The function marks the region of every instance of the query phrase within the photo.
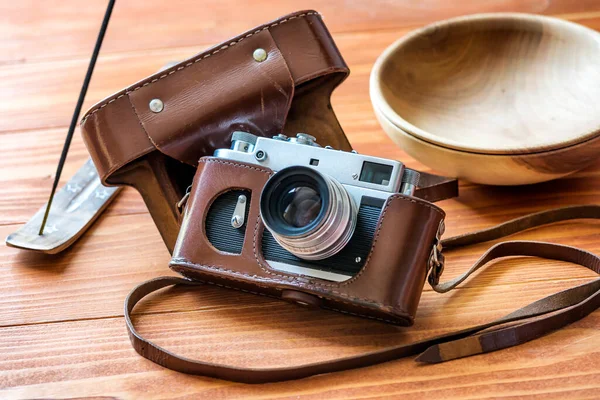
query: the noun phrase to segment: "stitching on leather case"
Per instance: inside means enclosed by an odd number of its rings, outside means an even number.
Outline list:
[[[142,130],[146,135],[153,145],[158,149],[159,149],[159,147],[148,133],[145,128],[140,117],[139,116],[131,100],[128,95],[127,100],[131,107],[133,112],[136,116],[139,124]]]
[[[197,163],[218,163],[232,166],[234,167],[250,169],[265,173],[269,175],[273,175],[273,171],[269,169],[258,167],[243,164],[224,160],[207,157],[202,157]]]
[[[400,325],[398,320],[394,320],[386,319],[379,317],[371,316],[369,315],[352,312],[331,307],[321,307],[321,308],[345,314],[361,317],[380,321],[390,323],[396,325]]]
[[[182,258],[173,258],[171,262],[171,268],[175,267],[188,268],[202,268],[214,271],[226,272],[230,274],[225,279],[246,283],[248,282],[234,276],[237,275],[253,278],[252,283],[265,288],[269,288],[269,286],[263,285],[260,284],[255,275],[251,275],[246,273],[229,269],[214,265],[210,265],[198,264]],[[398,308],[383,304],[368,298],[354,297],[344,293],[335,293],[350,300],[367,302],[375,306],[384,307],[400,313],[408,314],[404,309]],[[370,310],[372,310],[368,308],[360,305],[353,302],[345,301],[341,299],[329,299],[331,300]],[[290,283],[290,280],[285,280],[273,279],[268,283],[277,283],[286,285]]]
[[[250,33],[215,50],[213,52],[204,54],[175,69],[152,80],[125,92],[90,111],[83,119],[81,122],[82,126],[88,118],[109,104],[143,87],[148,86],[156,82],[188,67],[200,61],[218,53],[231,47],[252,36],[270,28],[277,26],[298,18],[301,18],[312,15],[320,15],[316,12],[310,12],[293,16],[274,23],[264,27],[263,28]]]
[[[195,281],[235,290],[248,293],[269,297],[274,299],[281,300],[281,298],[268,294],[235,287],[217,283],[211,281],[194,279],[185,273],[185,270],[175,269],[177,272],[186,277]],[[397,319],[396,321],[379,317],[342,310],[336,308],[323,306],[321,308],[356,316],[377,320],[394,324],[398,324]],[[177,259],[178,261],[190,265],[177,265],[177,267],[182,268],[204,267],[209,269],[213,268],[228,271],[228,270],[215,266],[201,265],[188,262],[182,259]],[[338,299],[330,299],[330,300],[339,302],[367,310],[372,311],[372,309],[353,303]],[[395,312],[402,314],[409,315],[404,309],[389,307]],[[248,283],[246,282],[229,276],[225,279],[228,279],[244,283]],[[255,282],[252,283],[262,287],[269,288],[269,286],[259,285]],[[372,302],[373,304],[378,306],[383,304]],[[234,273],[240,273],[238,271],[229,271]],[[242,275],[251,276],[242,273]],[[275,288],[277,290],[281,291],[281,289]]]

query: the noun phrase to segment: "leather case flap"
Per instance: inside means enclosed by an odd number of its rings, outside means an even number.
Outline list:
[[[335,86],[340,83],[349,71],[318,13],[311,11],[301,11],[256,28],[137,83],[105,99],[91,108],[84,116],[81,123],[83,136],[103,183],[109,183],[111,174],[141,156],[157,149],[163,153],[182,162],[195,166],[201,156],[211,155],[215,149],[227,146],[233,130],[242,130],[268,137],[283,131],[296,87],[318,77],[338,75]],[[152,99],[160,99],[165,106],[161,112],[155,113],[150,110],[149,104]],[[267,59],[257,63],[252,54],[259,47],[267,52]]]
[[[294,92],[294,83],[284,59],[268,30],[263,30],[250,36],[239,39],[176,68],[156,78],[148,85],[130,94],[131,101],[145,131],[158,150],[169,156],[191,165],[196,165],[200,154],[210,154],[231,136],[232,131],[241,130],[264,136],[272,136],[282,131]],[[152,99],[160,99],[164,105],[163,111],[157,113],[150,111],[149,104]],[[266,60],[259,62],[254,59],[253,52],[260,47],[267,52]],[[178,73],[178,79],[171,79],[171,74]],[[224,51],[234,45],[234,51]]]

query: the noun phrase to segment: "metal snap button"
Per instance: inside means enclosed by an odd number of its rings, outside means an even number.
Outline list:
[[[164,104],[162,100],[158,99],[152,99],[149,103],[149,107],[152,112],[157,113],[161,112],[164,108]]]
[[[319,307],[321,304],[321,299],[317,296],[294,290],[283,290],[281,294],[281,298],[286,301],[288,301],[302,306],[309,307]]]
[[[265,50],[261,48],[257,48],[253,53],[253,57],[255,61],[260,62],[262,62],[266,60],[268,55],[266,51]]]

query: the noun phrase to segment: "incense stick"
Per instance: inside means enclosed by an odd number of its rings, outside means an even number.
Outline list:
[[[110,18],[116,0],[109,0],[106,12],[99,32],[95,46],[81,90],[64,144],[57,168],[55,177],[41,226],[39,231],[39,235],[43,235],[44,230],[48,217],[52,203],[68,152],[81,110],[98,56],[105,34]]]

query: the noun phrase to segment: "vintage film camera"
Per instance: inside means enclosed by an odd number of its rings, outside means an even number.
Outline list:
[[[281,134],[270,139],[243,132],[235,132],[232,137],[231,149],[218,149],[213,156],[223,159],[266,167],[275,172],[265,185],[260,196],[260,213],[266,228],[262,240],[262,253],[272,269],[339,282],[349,279],[361,269],[368,256],[379,217],[385,201],[396,192],[412,196],[418,183],[419,173],[406,168],[401,162],[323,147],[317,144],[314,137],[301,132],[293,139]],[[212,204],[207,216],[206,235],[213,246],[222,251],[235,251],[241,237],[245,236],[247,208],[251,194],[246,190],[237,190],[220,197]]]

